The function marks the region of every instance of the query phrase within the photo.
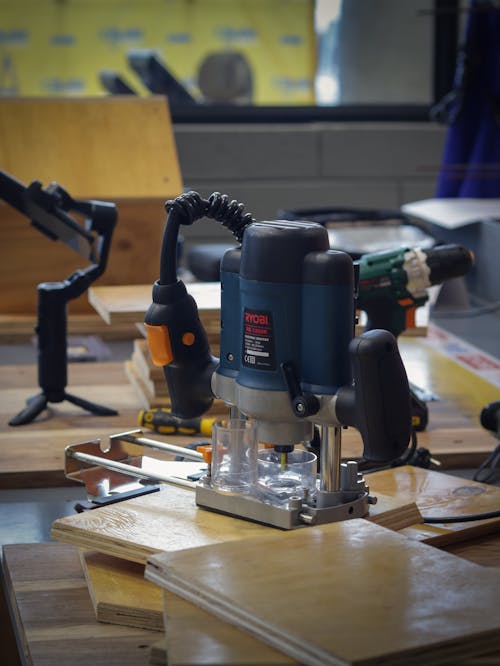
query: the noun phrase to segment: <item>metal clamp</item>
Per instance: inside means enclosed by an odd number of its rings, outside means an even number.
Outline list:
[[[140,479],[143,484],[152,484],[163,483],[172,484],[194,490],[196,482],[188,479],[189,475],[199,471],[204,466],[202,454],[190,449],[144,437],[141,430],[133,430],[109,436],[107,443],[98,439],[72,444],[65,448],[65,477],[84,484],[89,497],[99,497],[128,491],[132,488],[130,479]],[[194,462],[162,460],[144,455],[144,448],[177,455]],[[139,487],[139,481],[134,484]]]

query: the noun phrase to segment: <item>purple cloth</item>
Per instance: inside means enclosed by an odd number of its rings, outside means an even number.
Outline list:
[[[456,116],[448,129],[436,193],[436,197],[468,197],[487,198],[500,197],[500,8],[488,7],[479,0],[471,0],[465,39],[466,72],[463,78],[460,72],[460,63],[458,63],[456,79],[461,79],[463,85],[460,90],[460,80],[456,81],[456,97],[451,109],[451,114]]]

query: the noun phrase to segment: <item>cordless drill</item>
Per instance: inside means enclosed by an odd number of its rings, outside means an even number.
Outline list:
[[[428,287],[441,284],[447,280],[465,275],[471,266],[473,259],[471,252],[464,247],[450,244],[429,249],[403,248],[362,255],[359,261],[359,277],[357,307],[367,313],[367,330],[378,329],[388,330],[397,338],[404,330],[415,325],[415,309],[425,304],[428,299]],[[416,430],[425,430],[428,420],[428,412],[426,404],[411,389],[412,423]]]
[[[453,278],[465,275],[472,265],[472,253],[465,248],[457,245],[444,245],[429,249],[403,248],[362,255],[358,263],[360,270],[357,307],[367,313],[368,320],[366,330],[378,328],[388,330],[396,337],[409,327],[414,326],[416,308],[425,304],[428,299],[428,288]]]

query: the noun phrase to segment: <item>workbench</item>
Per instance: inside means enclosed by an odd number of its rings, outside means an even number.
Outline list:
[[[127,377],[124,362],[97,362],[93,363],[69,363],[68,368],[68,390],[84,398],[113,407],[119,411],[118,416],[96,417],[66,402],[52,405],[49,412],[33,423],[15,428],[8,426],[8,420],[22,408],[26,399],[37,392],[37,371],[34,365],[4,365],[0,377],[0,488],[26,488],[59,486],[67,483],[64,476],[64,449],[66,445],[136,428],[140,406],[135,392]],[[433,391],[439,395],[440,400],[429,402],[429,425],[426,431],[418,434],[418,445],[429,449],[435,458],[442,462],[442,469],[477,467],[492,449],[494,441],[492,435],[479,426],[479,416],[481,408],[498,397],[500,391],[497,387],[438,352],[421,338],[400,338],[400,348],[410,378],[418,385]],[[358,456],[361,452],[361,441],[358,432],[351,428],[345,432],[343,439],[343,452],[346,457]],[[169,441],[186,444],[186,437],[170,437]]]
[[[7,594],[13,607],[16,626],[29,657],[26,662],[35,664],[62,663],[116,663],[149,664],[149,646],[159,638],[157,633],[97,623],[90,601],[75,548],[66,544],[52,543],[7,546],[3,564]],[[25,399],[37,392],[36,366],[3,366],[0,381],[0,488],[41,488],[67,484],[64,474],[64,447],[69,444],[136,428],[138,408],[136,395],[127,378],[123,361],[102,363],[69,363],[68,389],[82,397],[117,408],[119,416],[95,417],[68,403],[52,405],[49,413],[34,423],[16,428],[7,426],[7,420],[23,406]],[[480,407],[498,398],[498,387],[459,365],[419,338],[405,338],[399,343],[410,379],[439,394],[440,400],[428,403],[430,421],[426,432],[418,434],[418,445],[428,447],[434,457],[441,461],[443,469],[478,466],[494,446],[494,438],[478,425]],[[495,535],[489,535],[446,547],[448,551],[486,566],[500,566],[500,539]],[[343,437],[343,455],[358,456],[361,450],[360,438],[355,430],[349,429]],[[169,441],[180,444],[191,440],[181,437],[169,437]]]
[[[56,663],[60,666],[72,666],[91,663],[95,666],[115,664],[146,665],[150,663],[149,648],[160,639],[158,633],[139,629],[96,622],[94,612],[80,563],[77,549],[67,544],[55,543],[15,545],[5,547],[3,565],[6,588],[24,655],[25,663],[36,666]],[[500,567],[500,537],[496,534],[447,547],[448,551],[470,561],[487,566]],[[485,657],[469,662],[476,665],[491,666],[499,661]],[[203,649],[213,649],[208,641]]]

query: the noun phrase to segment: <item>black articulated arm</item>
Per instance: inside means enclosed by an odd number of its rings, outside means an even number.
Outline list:
[[[77,270],[64,280],[56,282],[46,282],[38,284],[38,317],[36,330],[38,346],[38,377],[41,393],[28,401],[27,407],[9,421],[9,425],[21,425],[31,422],[51,402],[61,402],[66,399],[95,414],[104,415],[116,415],[116,411],[66,393],[67,373],[67,303],[83,294],[88,288],[105,270],[107,263],[113,231],[117,221],[117,210],[113,203],[89,200],[74,200],[58,183],[51,183],[44,189],[39,181],[33,181],[27,186],[0,170],[0,198],[30,219],[32,226],[53,241],[62,241],[91,263],[84,268]],[[84,217],[83,225],[69,213],[75,212]]]
[[[352,387],[340,389],[336,404],[336,414],[342,424],[356,427],[362,435],[364,447],[364,458],[371,461],[382,462],[398,458],[407,448],[411,432],[410,392],[406,373],[398,349],[396,340],[392,334],[383,330],[373,330],[353,339],[350,346],[354,383]]]
[[[190,192],[167,202],[166,208],[168,215],[161,250],[160,279],[153,286],[153,301],[146,314],[145,323],[149,344],[154,364],[163,367],[171,401],[171,410],[174,415],[183,418],[199,417],[208,410],[212,403],[211,376],[218,362],[211,354],[206,333],[199,318],[196,302],[188,293],[183,282],[177,278],[177,240],[181,224],[189,225],[204,217],[214,219],[227,227],[240,242],[245,228],[254,221],[251,215],[243,212],[243,204],[231,200],[225,195],[214,193],[205,201],[197,192]]]

